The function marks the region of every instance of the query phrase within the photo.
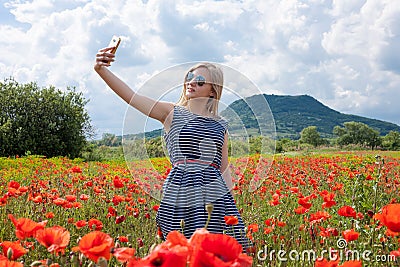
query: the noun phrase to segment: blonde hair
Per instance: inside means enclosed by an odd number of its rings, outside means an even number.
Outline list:
[[[210,98],[206,105],[207,111],[213,115],[214,117],[218,116],[218,104],[222,94],[223,84],[223,73],[221,69],[215,65],[210,63],[199,63],[192,67],[186,72],[185,77],[191,72],[199,68],[206,68],[209,73],[211,81],[206,82],[211,84],[213,92],[214,92],[214,96]],[[176,104],[180,106],[187,106],[189,100],[186,96],[186,81],[184,81],[183,89],[180,98]]]

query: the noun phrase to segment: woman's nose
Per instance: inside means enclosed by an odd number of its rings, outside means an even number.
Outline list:
[[[196,79],[194,78],[192,79],[188,81],[187,80],[187,84],[189,84],[193,86],[196,86],[197,84]]]

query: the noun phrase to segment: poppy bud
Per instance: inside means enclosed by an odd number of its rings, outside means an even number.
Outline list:
[[[206,204],[206,207],[205,205],[206,211],[209,213],[207,214],[211,214],[213,210],[213,204],[209,203],[210,204]]]
[[[10,246],[7,251],[7,257],[10,261],[12,259],[13,255],[13,250]]]
[[[139,248],[140,248],[144,246],[143,240],[140,238],[137,239],[137,240]]]

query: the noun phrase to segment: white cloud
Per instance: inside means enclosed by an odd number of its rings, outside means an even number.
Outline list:
[[[400,124],[400,116],[395,99],[400,99],[399,87],[400,83],[400,6],[396,1],[368,0],[331,1],[317,0],[304,2],[299,0],[201,1],[147,1],[59,0],[36,0],[32,1],[2,1],[0,25],[0,35],[8,37],[0,39],[0,72],[4,78],[13,76],[20,82],[37,81],[42,87],[51,84],[61,88],[74,85],[90,99],[88,108],[94,124],[99,130],[99,134],[109,131],[120,134],[127,105],[112,93],[94,72],[92,67],[97,50],[107,44],[113,34],[122,35],[123,41],[117,53],[117,60],[111,68],[135,89],[139,88],[154,74],[176,64],[197,60],[220,62],[240,71],[267,93],[284,94],[310,94],[325,104],[340,111],[387,120]],[[165,90],[162,84],[145,93],[158,98]],[[252,94],[239,88],[241,95]]]

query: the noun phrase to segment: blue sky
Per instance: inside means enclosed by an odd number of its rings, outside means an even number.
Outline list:
[[[157,74],[173,66],[194,61],[210,61],[220,63],[235,69],[257,85],[261,92],[269,94],[290,95],[308,94],[330,107],[341,112],[389,121],[400,125],[400,109],[398,105],[400,98],[400,5],[398,0],[364,0],[328,1],[320,0],[300,1],[296,0],[222,1],[160,1],[156,0],[134,1],[37,0],[33,1],[0,1],[0,71],[2,78],[13,77],[21,83],[35,81],[41,86],[53,85],[60,89],[73,85],[90,100],[87,108],[98,136],[104,133],[122,134],[128,106],[116,96],[93,71],[94,57],[98,49],[107,45],[113,34],[122,36],[122,43],[117,53],[117,62],[110,68],[135,90],[141,90],[143,84]],[[161,98],[170,88],[164,88],[165,83],[154,84],[154,89],[141,92],[155,98]],[[143,125],[132,122],[132,132],[143,131]],[[228,92],[222,99],[227,105],[233,99]],[[150,122],[146,129],[159,128],[161,124]],[[253,93],[242,88],[240,96],[248,96]]]

